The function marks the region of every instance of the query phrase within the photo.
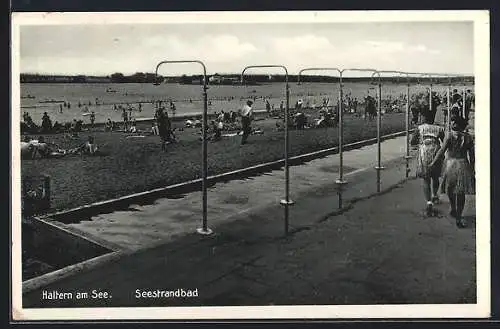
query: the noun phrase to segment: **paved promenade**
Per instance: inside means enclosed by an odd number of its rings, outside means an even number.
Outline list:
[[[469,228],[459,230],[449,216],[447,199],[442,195],[437,217],[425,218],[421,181],[414,179],[405,180],[404,137],[383,142],[382,194],[376,194],[375,145],[347,152],[344,158],[348,183],[342,194],[343,210],[338,209],[338,188],[333,182],[337,178],[338,156],[330,156],[291,168],[291,196],[297,203],[290,208],[290,234],[284,238],[283,209],[277,202],[283,195],[283,172],[276,171],[244,180],[218,184],[209,190],[209,225],[216,233],[211,236],[201,236],[193,233],[200,223],[200,193],[192,193],[178,199],[163,199],[150,206],[136,207],[136,211],[118,212],[71,225],[82,232],[114,244],[124,251],[123,257],[32,291],[23,296],[24,307],[164,306],[239,305],[340,304],[475,303],[475,198],[468,198],[465,213]],[[42,300],[42,291],[74,292],[104,290],[112,294],[110,299],[62,300]],[[198,298],[136,298],[136,290],[174,290],[180,288],[198,290]]]
[[[150,205],[131,205],[128,210],[102,214],[74,223],[67,223],[71,229],[118,250],[138,250],[165,243],[186,234],[193,232],[201,225],[202,213],[202,192],[194,192],[189,194],[159,199]],[[274,205],[279,207],[279,202],[284,196],[284,170],[274,170],[257,176],[220,183],[208,189],[208,217],[209,227],[216,230],[219,225],[230,223],[237,216],[242,215],[247,216],[257,210]],[[338,176],[339,164],[339,155],[332,155],[297,166],[290,167],[290,196],[296,203],[291,212],[302,209],[302,197],[312,192],[319,193],[323,188],[331,189]],[[359,194],[355,188],[360,184],[361,193],[375,191],[376,185],[375,177],[365,181],[360,174],[367,172],[375,173],[377,144],[346,152],[344,156],[344,170],[347,180],[354,180],[346,189],[350,194],[352,190]],[[382,163],[391,165],[394,161],[401,163],[405,150],[405,137],[400,137],[382,142]],[[389,170],[382,173],[382,185],[390,185],[404,177],[404,171],[400,173]],[[402,169],[395,165],[393,169]]]

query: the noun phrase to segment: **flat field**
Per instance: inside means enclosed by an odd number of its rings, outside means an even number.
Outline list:
[[[128,133],[94,131],[81,133],[78,139],[71,139],[62,134],[45,137],[48,141],[58,144],[62,148],[74,147],[85,141],[89,134],[95,136],[96,141],[108,155],[96,157],[69,156],[57,159],[22,160],[22,178],[50,175],[52,179],[52,208],[60,210],[78,206],[194,179],[201,177],[201,162],[202,156],[199,129],[186,129],[177,133],[179,142],[168,145],[165,153],[161,149],[159,136],[131,137]],[[240,146],[240,136],[224,137],[219,142],[208,142],[208,171],[209,175],[222,173],[284,158],[284,133],[275,129],[275,120],[255,121],[253,126],[263,130],[263,135],[250,135],[248,145]],[[338,145],[338,128],[323,128],[298,131],[294,130],[290,131],[290,156],[302,154]],[[367,121],[350,115],[345,118],[344,141],[348,143],[376,137],[376,121]],[[383,115],[382,134],[386,134],[404,130],[404,113]]]

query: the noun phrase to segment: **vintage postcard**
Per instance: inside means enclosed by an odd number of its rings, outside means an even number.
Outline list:
[[[489,11],[297,11],[275,12],[12,13],[12,312],[14,320],[274,319],[487,318],[490,313],[490,192]]]

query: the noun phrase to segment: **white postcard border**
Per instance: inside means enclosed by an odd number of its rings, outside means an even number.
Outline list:
[[[491,284],[490,265],[490,128],[489,115],[490,101],[489,97],[490,33],[489,12],[485,10],[463,11],[347,11],[325,12],[304,11],[298,12],[193,12],[174,13],[148,12],[136,13],[12,13],[12,109],[11,113],[12,149],[12,193],[12,298],[13,316],[15,320],[87,320],[190,319],[317,319],[410,318],[484,318],[490,315],[490,288]],[[482,170],[476,170],[477,183],[476,204],[477,304],[435,305],[379,305],[327,306],[203,307],[127,308],[22,309],[20,198],[21,200],[20,169],[20,81],[19,76],[20,26],[27,25],[120,24],[133,24],[238,23],[294,23],[384,22],[408,22],[412,21],[424,22],[437,21],[474,21],[474,69],[476,89],[476,108],[489,110],[476,112],[476,135],[476,164],[480,164]]]

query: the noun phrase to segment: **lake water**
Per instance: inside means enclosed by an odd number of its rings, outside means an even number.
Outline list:
[[[114,121],[121,121],[121,112],[113,110],[115,104],[129,104],[137,110],[139,101],[142,107],[142,111],[133,111],[133,117],[137,119],[154,117],[154,106],[151,101],[172,99],[175,103],[177,109],[176,114],[201,113],[203,109],[202,96],[202,86],[196,85],[164,84],[158,86],[136,83],[124,84],[48,84],[27,83],[21,85],[21,112],[28,112],[36,123],[40,125],[43,114],[46,111],[53,121],[66,122],[81,118],[86,123],[90,121],[87,111],[94,111],[96,115],[96,122],[104,122],[109,118]],[[210,86],[207,92],[210,103],[208,112],[239,110],[249,98],[255,98],[254,109],[265,109],[265,99],[269,99],[271,104],[279,108],[280,101],[284,101],[284,83],[271,83],[257,86]],[[311,104],[321,104],[323,98],[330,98],[330,105],[337,101],[339,90],[338,83],[304,83],[300,85],[290,82],[290,108],[300,97]],[[360,100],[369,93],[375,97],[378,88],[370,83],[346,82],[344,86],[344,93]],[[406,94],[406,85],[385,84],[382,88],[383,99],[388,96],[397,97]],[[411,86],[411,92],[424,91],[426,86]],[[441,92],[446,91],[446,86],[433,86],[433,90]],[[61,102],[69,102],[71,107],[60,110]]]

